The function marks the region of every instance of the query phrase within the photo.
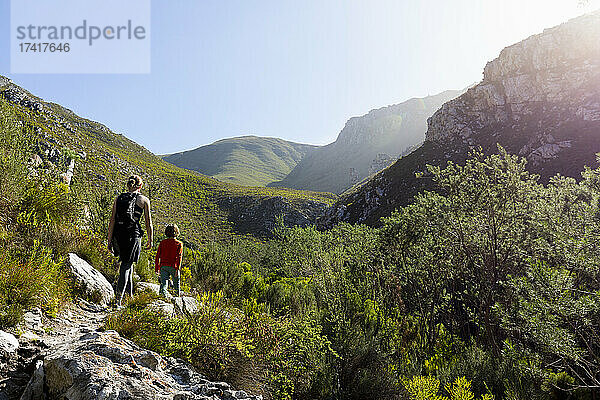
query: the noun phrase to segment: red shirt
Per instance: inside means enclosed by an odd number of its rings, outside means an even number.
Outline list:
[[[159,273],[161,266],[169,266],[178,269],[181,263],[182,252],[183,250],[183,243],[173,238],[169,238],[160,242],[156,255],[155,262],[155,271]]]

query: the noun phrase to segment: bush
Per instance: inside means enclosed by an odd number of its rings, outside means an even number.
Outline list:
[[[189,361],[210,379],[227,381],[240,388],[256,393],[262,393],[268,398],[311,398],[327,391],[330,387],[323,388],[324,377],[328,376],[327,360],[334,355],[327,339],[320,334],[321,328],[314,321],[284,318],[275,318],[265,313],[264,307],[253,301],[247,303],[243,310],[229,306],[221,292],[204,294],[198,300],[201,306],[199,312],[186,318],[166,319],[146,306],[158,297],[150,293],[139,294],[128,302],[125,309],[108,317],[105,324],[105,329],[114,329],[124,336],[132,339],[142,346],[168,356],[180,357]]]
[[[23,312],[32,307],[39,307],[47,313],[55,313],[70,297],[70,283],[64,270],[60,266],[63,260],[55,261],[50,250],[37,244],[33,249],[19,257],[13,257],[3,250],[0,259],[0,327],[13,326],[22,320]]]
[[[77,239],[72,245],[72,251],[102,273],[110,282],[115,282],[118,278],[117,259],[109,252],[105,241],[96,234],[86,230],[79,230]]]
[[[416,376],[412,378],[405,380],[404,385],[410,400],[474,400],[475,396],[471,389],[471,382],[464,377],[459,377],[451,384],[446,385],[445,390],[448,395],[447,397],[439,394],[440,390],[440,382],[437,378],[429,376]],[[490,394],[484,394],[478,398],[484,400],[492,400],[495,398]]]

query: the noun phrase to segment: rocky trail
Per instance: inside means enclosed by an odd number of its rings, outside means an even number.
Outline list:
[[[104,318],[109,314],[109,307],[77,298],[54,317],[45,316],[38,308],[27,312],[23,322],[8,332],[0,331],[0,400],[38,400],[67,399],[71,400],[116,399],[232,400],[237,399],[260,400],[262,396],[252,396],[243,391],[233,390],[228,383],[209,381],[186,362],[170,357],[163,357],[154,352],[141,348],[131,341],[122,337],[115,331],[105,331],[102,327]],[[171,303],[159,301],[157,312],[190,312],[190,298],[171,298]],[[98,282],[87,282],[98,287]]]
[[[36,368],[37,363],[54,354],[57,348],[62,345],[76,343],[82,335],[98,330],[101,326],[102,321],[107,314],[107,309],[80,299],[76,303],[70,304],[54,318],[49,318],[43,315],[39,309],[35,309],[25,314],[24,322],[0,339],[0,400],[11,399],[20,399]],[[18,337],[18,347],[7,345],[9,334]]]

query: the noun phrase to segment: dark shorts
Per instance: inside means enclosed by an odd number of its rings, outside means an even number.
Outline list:
[[[115,237],[113,241],[113,247],[115,254],[119,256],[119,260],[123,263],[136,263],[139,259],[141,252],[141,237]]]

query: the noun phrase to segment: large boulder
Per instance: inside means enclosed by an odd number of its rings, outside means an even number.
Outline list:
[[[149,304],[147,307],[155,312],[161,314],[165,317],[169,319],[176,318],[177,315],[174,304],[158,299]]]
[[[12,353],[16,352],[19,347],[19,343],[15,336],[9,333],[0,330],[0,352],[7,353]]]
[[[199,308],[197,300],[192,297],[172,297],[170,300],[158,299],[149,304],[148,307],[158,313],[160,313],[168,319],[185,317],[197,312],[198,312]]]
[[[26,329],[36,331],[41,331],[43,328],[43,321],[42,323],[43,316],[41,308],[35,308],[26,312],[23,317],[23,322],[21,325]]]
[[[114,331],[86,333],[77,340],[58,347],[44,359],[43,371],[39,371],[37,380],[31,379],[39,386],[39,377],[44,376],[44,387],[46,398],[61,398],[82,400],[103,399],[107,400],[118,399],[163,399],[216,400],[245,399],[260,400],[261,396],[253,396],[241,391],[235,391],[227,383],[217,382],[210,382],[197,372],[188,363],[172,358],[164,358],[154,352],[142,349],[130,341],[121,337]]]
[[[193,297],[184,296],[180,297],[174,297],[172,300],[173,305],[175,306],[175,312],[180,316],[187,316],[192,314],[198,312],[198,301]]]
[[[100,304],[105,305],[109,304],[115,297],[114,289],[104,276],[97,270],[84,260],[73,253],[69,253],[67,264],[78,287],[86,297]]]
[[[161,285],[153,283],[145,282],[138,282],[136,286],[136,292],[138,293],[146,291],[148,292],[152,292],[158,295],[159,294],[160,286]],[[167,295],[170,297],[170,294]]]

